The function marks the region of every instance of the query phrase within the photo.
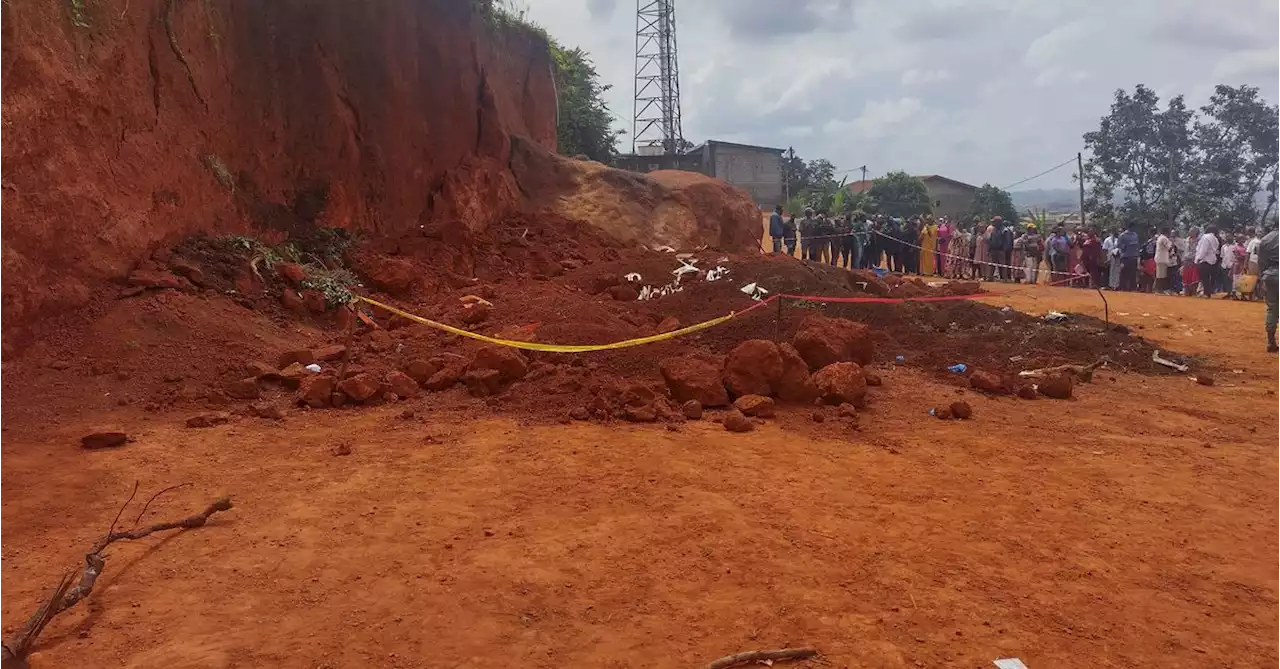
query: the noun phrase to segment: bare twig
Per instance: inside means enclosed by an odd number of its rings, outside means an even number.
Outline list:
[[[18,633],[4,641],[0,660],[5,668],[25,657],[38,636],[55,615],[70,608],[90,594],[105,565],[102,551],[116,541],[137,540],[158,532],[174,529],[191,529],[203,526],[213,514],[231,509],[233,505],[229,497],[223,497],[213,502],[201,512],[180,520],[154,524],[125,531],[114,531],[115,521],[106,535],[93,545],[85,557],[85,565],[82,569],[78,583],[73,587],[74,573],[66,573],[53,593],[27,622]],[[124,507],[116,515],[117,522]]]
[[[753,662],[762,661],[779,661],[808,659],[817,656],[820,652],[815,648],[809,647],[774,650],[748,651],[720,658],[706,665],[705,669],[723,669]]]
[[[121,506],[111,524],[106,534],[107,538],[113,533],[115,526],[124,510],[129,505],[136,495],[140,482],[136,480],[131,493],[125,503]]]
[[[137,525],[140,521],[148,508],[157,498],[167,492],[190,486],[192,483],[187,482],[162,489],[153,495],[145,504],[135,519],[134,524]]]

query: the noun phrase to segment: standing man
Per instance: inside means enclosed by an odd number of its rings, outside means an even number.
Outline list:
[[[1038,269],[1045,250],[1045,244],[1035,224],[1028,224],[1026,232],[1021,239],[1025,267],[1024,272],[1027,284],[1035,285],[1038,281]]]
[[[1217,237],[1217,226],[1209,226],[1197,242],[1195,253],[1195,261],[1198,271],[1200,284],[1206,298],[1211,298],[1217,282],[1217,269],[1219,262],[1220,244]]]
[[[1173,271],[1175,252],[1173,243],[1169,236],[1170,229],[1166,226],[1160,228],[1156,238],[1154,259],[1155,263],[1155,292],[1162,293],[1168,293],[1172,290],[1170,281]]]
[[[1142,248],[1141,238],[1133,229],[1133,224],[1129,223],[1123,233],[1119,236],[1118,241],[1119,258],[1121,263],[1119,291],[1135,291],[1137,287],[1137,277],[1138,263]]]
[[[1002,231],[1003,259],[997,261],[1002,263],[1006,266],[1001,268],[1006,281],[1015,279],[1013,256],[1014,251],[1013,244],[1015,237],[1015,233],[1013,228],[1017,221],[1010,221],[1005,224]]]
[[[816,221],[812,208],[806,208],[804,216],[799,224],[801,256],[801,260],[809,260],[813,259],[817,240],[813,239],[816,235]]]
[[[784,223],[782,213],[783,208],[781,204],[775,206],[774,210],[769,219],[769,234],[772,240],[772,252],[776,254],[781,252],[783,246],[784,228]]]
[[[1258,248],[1258,268],[1260,272],[1260,281],[1264,288],[1266,308],[1264,324],[1267,332],[1267,351],[1273,353],[1277,352],[1277,322],[1280,309],[1280,291],[1278,266],[1280,250],[1280,241],[1276,230],[1270,230],[1260,241]]]
[[[783,224],[783,238],[786,248],[787,255],[794,257],[797,243],[797,225],[794,214],[791,214]]]
[[[1005,227],[1002,217],[996,216],[991,219],[991,226],[992,231],[988,238],[988,261],[992,263],[990,275],[993,280],[1004,280],[1006,268],[1005,254],[1005,238],[1003,233]]]
[[[1050,283],[1054,285],[1061,284],[1065,279],[1068,271],[1069,241],[1066,236],[1064,226],[1059,223],[1053,230],[1047,241],[1047,255],[1050,272]]]
[[[1110,229],[1107,236],[1102,243],[1102,247],[1104,256],[1104,261],[1108,276],[1109,277],[1104,286],[1112,290],[1118,289],[1120,264],[1118,258],[1118,235],[1114,229]]]

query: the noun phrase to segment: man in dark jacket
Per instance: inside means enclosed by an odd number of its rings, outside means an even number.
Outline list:
[[[813,238],[818,234],[816,231],[817,221],[812,208],[806,208],[804,216],[799,223],[800,244],[802,260],[812,260],[815,254],[817,241]]]
[[[784,229],[781,205],[776,205],[769,219],[769,234],[772,240],[772,249],[773,253],[778,253],[782,251],[784,233]]]
[[[1002,217],[996,216],[990,221],[994,229],[988,243],[988,261],[996,265],[992,269],[992,277],[1003,281],[1006,276],[1004,267],[998,266],[1005,263],[1005,238],[1003,233],[1005,226]]]
[[[1267,334],[1267,351],[1274,353],[1278,351],[1277,342],[1277,324],[1280,313],[1280,241],[1276,230],[1272,230],[1261,239],[1257,249],[1259,277],[1265,294],[1266,309],[1264,322]]]
[[[1002,237],[1004,252],[1003,259],[997,260],[1005,265],[1001,270],[1006,281],[1012,280],[1014,275],[1012,266],[1013,262],[1013,245],[1015,238],[1014,228],[1015,221],[1010,221],[1004,227],[1001,233]]]
[[[783,240],[785,244],[787,255],[794,257],[797,243],[797,225],[794,214],[791,214],[783,224]]]

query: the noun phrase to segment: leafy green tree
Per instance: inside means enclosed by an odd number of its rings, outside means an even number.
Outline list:
[[[1195,157],[1190,126],[1194,113],[1186,107],[1182,96],[1175,96],[1161,111],[1156,93],[1143,85],[1137,85],[1132,95],[1122,89],[1116,91],[1109,114],[1101,119],[1099,130],[1084,134],[1085,147],[1093,154],[1084,166],[1084,175],[1091,187],[1084,206],[1090,214],[1101,217],[1115,216],[1123,223],[1133,223],[1143,227],[1176,219],[1186,203],[1186,186],[1174,178],[1180,165],[1186,166]],[[1113,205],[1118,190],[1123,193],[1120,206]]]
[[[1188,211],[1193,220],[1202,223],[1214,222],[1230,230],[1257,226],[1267,220],[1277,204],[1277,171],[1280,165],[1280,110],[1261,99],[1257,88],[1246,86],[1235,87],[1218,85],[1208,104],[1201,108],[1203,116],[1194,123],[1193,135],[1198,151],[1191,165]],[[1258,206],[1260,197],[1265,203],[1261,211]]]
[[[612,163],[618,154],[617,140],[623,131],[612,128],[612,115],[602,96],[612,87],[600,84],[598,74],[587,53],[578,48],[566,49],[553,40],[549,44],[555,64],[555,81],[558,98],[557,141],[559,152],[565,155],[584,155],[591,159],[604,163]]]
[[[987,183],[982,186],[976,191],[973,203],[967,215],[970,219],[977,217],[983,221],[990,221],[994,216],[999,216],[1007,223],[1017,223],[1019,219],[1018,213],[1012,202],[1011,196],[1007,191]]]
[[[894,171],[874,180],[867,194],[877,212],[888,216],[906,217],[931,213],[932,203],[926,187],[923,181],[902,171]]]

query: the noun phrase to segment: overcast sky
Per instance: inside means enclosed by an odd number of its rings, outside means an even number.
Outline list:
[[[867,164],[870,177],[898,168],[917,174],[936,173],[975,184],[988,182],[1004,187],[1068,159],[1082,148],[1081,134],[1096,128],[1116,89],[1144,82],[1164,98],[1182,92],[1193,107],[1204,103],[1216,83],[1255,85],[1272,104],[1277,101],[1280,23],[1276,0],[911,0],[675,0],[684,136],[696,144],[708,138],[786,148],[791,145],[804,159],[826,157],[843,170]],[[563,44],[588,50],[610,91],[607,99],[619,125],[631,133],[636,0],[523,0],[527,14]],[[1014,190],[1073,186],[1069,167],[1017,186]]]

